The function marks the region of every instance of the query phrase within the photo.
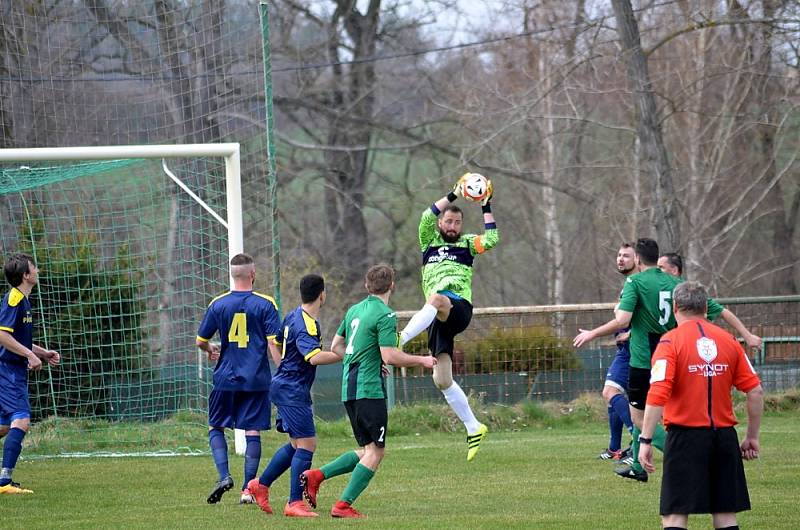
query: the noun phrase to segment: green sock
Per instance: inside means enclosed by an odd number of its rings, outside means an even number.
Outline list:
[[[360,459],[355,451],[349,451],[344,453],[331,462],[321,467],[320,469],[326,479],[329,479],[336,476],[348,473],[354,470]]]
[[[342,495],[341,500],[346,502],[352,505],[355,500],[363,491],[367,487],[375,472],[360,463],[355,466],[349,482]]]
[[[630,468],[637,473],[645,472],[638,460],[639,448],[640,445],[638,439],[639,435],[641,431],[634,425],[633,433],[632,450],[632,454],[633,462]]]
[[[666,436],[666,432],[664,428],[658,423],[656,429],[653,435],[653,440],[652,445],[658,449],[663,453],[665,445]]]

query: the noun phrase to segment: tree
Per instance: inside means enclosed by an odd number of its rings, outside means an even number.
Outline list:
[[[646,57],[642,49],[638,25],[629,0],[611,0],[628,70],[629,83],[633,89],[637,113],[637,131],[645,168],[648,172],[652,201],[651,212],[651,222],[658,240],[669,248],[676,249],[680,247],[681,240],[676,198],[671,169],[664,140]]]

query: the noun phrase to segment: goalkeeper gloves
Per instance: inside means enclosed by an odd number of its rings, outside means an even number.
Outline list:
[[[468,172],[461,176],[455,184],[452,189],[448,194],[447,197],[450,202],[454,202],[459,196],[462,196],[463,190],[462,186],[466,178],[470,173]]]
[[[487,213],[491,212],[491,207],[490,202],[493,196],[493,185],[491,180],[487,179],[487,192],[483,200],[481,201],[483,213]]]

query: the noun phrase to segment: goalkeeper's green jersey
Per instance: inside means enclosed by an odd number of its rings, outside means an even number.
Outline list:
[[[672,304],[672,295],[674,288],[685,280],[666,273],[654,266],[644,271],[630,276],[626,279],[620,299],[619,309],[632,313],[630,328],[630,367],[650,370],[651,366],[651,356],[663,334],[676,327]],[[710,298],[707,304],[707,316],[710,321],[716,319],[725,308]]]
[[[472,304],[472,291],[471,287],[474,256],[493,248],[500,241],[495,223],[485,224],[485,233],[481,235],[469,234],[462,234],[455,243],[446,242],[439,231],[437,222],[439,211],[434,204],[423,212],[419,227],[419,241],[422,254],[422,288],[426,299],[432,294],[449,291]]]
[[[358,399],[383,399],[387,398],[384,379],[381,372],[382,363],[381,346],[398,346],[398,341],[396,312],[391,309],[377,296],[371,295],[349,308],[344,319],[337,330],[337,335],[344,337],[346,346],[343,360],[342,401],[348,401]]]

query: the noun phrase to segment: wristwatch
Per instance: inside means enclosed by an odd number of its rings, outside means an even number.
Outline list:
[[[652,438],[647,438],[640,434],[638,437],[638,442],[641,444],[646,444],[648,445],[652,443]]]

